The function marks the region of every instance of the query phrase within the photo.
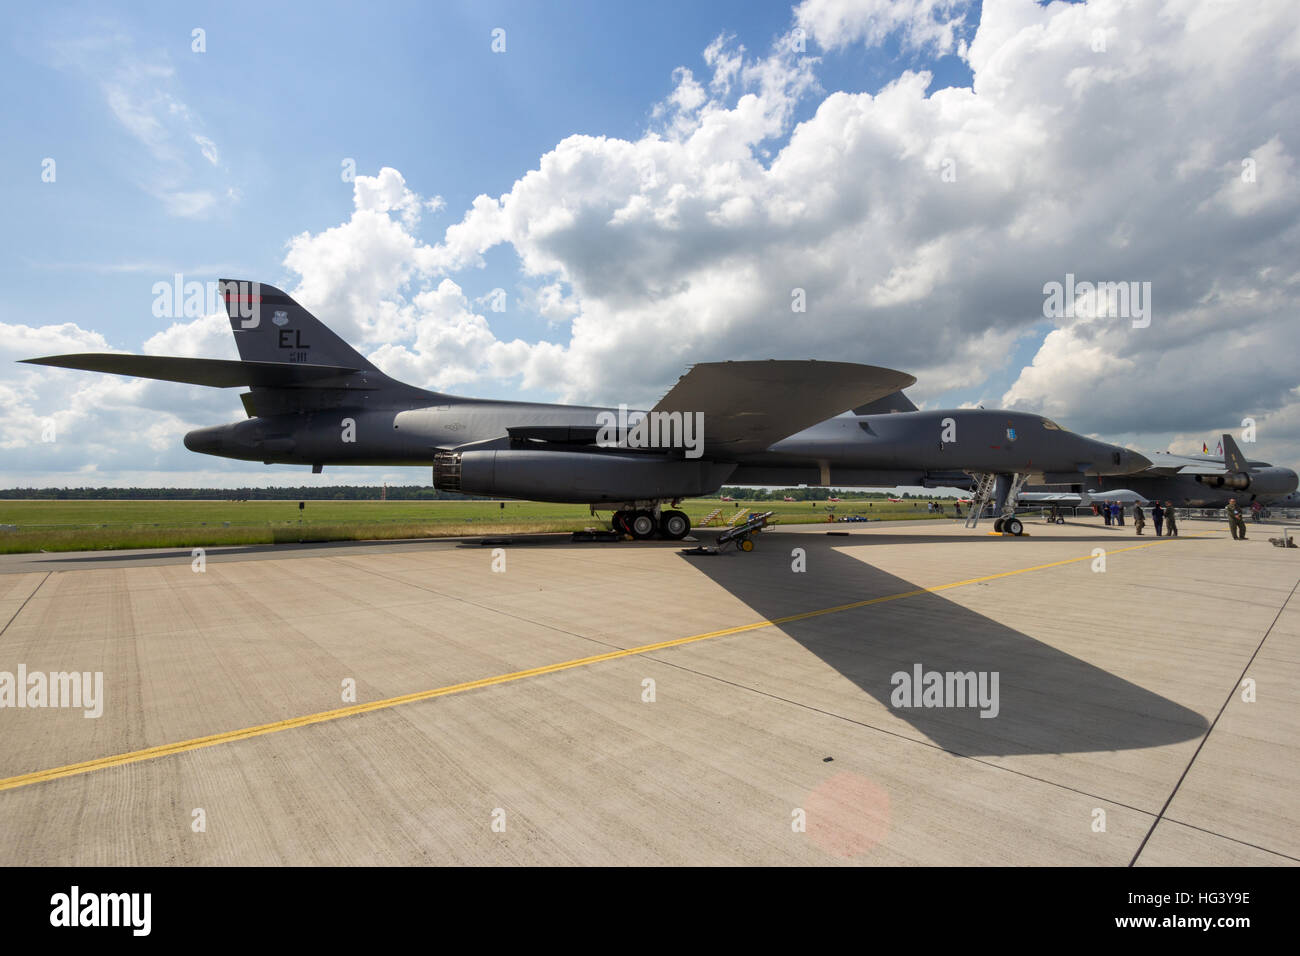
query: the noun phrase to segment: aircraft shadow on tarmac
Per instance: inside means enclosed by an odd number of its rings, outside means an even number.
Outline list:
[[[781,625],[781,630],[945,750],[970,757],[1128,750],[1171,744],[1202,736],[1209,724],[1194,711],[932,592]],[[768,619],[915,590],[918,586],[835,548],[857,547],[870,535],[848,539],[817,534],[760,535],[757,550],[747,554],[728,552],[718,556],[682,556],[691,566]],[[999,672],[999,711],[996,717],[982,718],[978,707],[895,708],[891,704],[895,672],[913,674],[916,663],[928,672]],[[792,548],[805,548],[807,571],[792,573]],[[827,626],[838,618],[861,623],[846,636],[844,627]],[[969,577],[985,573],[972,566]]]

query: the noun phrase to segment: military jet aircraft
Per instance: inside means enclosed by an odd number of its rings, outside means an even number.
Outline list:
[[[973,528],[991,501],[996,515],[1006,512],[1026,484],[1075,484],[1142,470],[1150,466],[1149,460],[1135,451],[1072,433],[1043,416],[1026,412],[977,408],[920,411],[901,391],[779,441],[764,452],[747,457],[728,480],[737,484],[774,485],[806,484],[858,487],[974,487],[977,493],[967,523]]]
[[[309,465],[431,465],[436,488],[471,494],[615,507],[613,526],[636,537],[684,538],[691,521],[676,505],[684,498],[714,493],[722,484],[907,484],[949,475],[984,474],[1002,493],[1030,476],[1069,482],[1138,470],[1151,464],[1136,453],[1069,433],[1042,416],[979,409],[921,412],[902,393],[916,378],[897,370],[840,362],[770,360],[695,364],[650,411],[462,398],[414,387],[389,378],[283,291],[265,284],[222,279],[220,286],[240,361],[106,353],[83,353],[24,360],[30,363],[217,387],[249,387],[241,396],[248,420],[189,431],[183,441],[191,451],[242,460]]]
[[[1179,507],[1210,508],[1225,506],[1230,499],[1248,503],[1258,500],[1263,504],[1283,503],[1297,489],[1300,479],[1294,470],[1260,461],[1246,459],[1231,435],[1224,433],[1222,437],[1223,454],[1218,456],[1202,455],[1181,456],[1158,452],[1152,457],[1150,467],[1120,478],[1102,476],[1088,486],[1092,497],[1105,498],[1118,488],[1127,489],[1148,500],[1171,501]]]

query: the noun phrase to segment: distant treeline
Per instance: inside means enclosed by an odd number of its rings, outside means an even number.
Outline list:
[[[881,491],[846,491],[837,489],[820,487],[811,487],[776,489],[765,489],[734,487],[723,487],[718,494],[708,497],[718,497],[722,495],[748,501],[764,501],[771,500],[780,501],[787,497],[792,498],[797,501],[825,501],[832,497],[838,497],[847,500],[874,499],[879,500],[890,498],[890,493]],[[914,497],[905,492],[901,497],[910,499]]]
[[[23,499],[42,500],[87,499],[238,500],[379,500],[384,492],[380,486],[361,486],[342,485],[254,488],[153,488],[125,487],[32,488],[0,489],[0,499]],[[489,500],[482,497],[440,491],[430,487],[418,486],[388,486],[387,500]]]

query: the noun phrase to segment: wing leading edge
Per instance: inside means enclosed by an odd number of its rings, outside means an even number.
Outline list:
[[[1180,475],[1203,476],[1216,476],[1251,472],[1256,467],[1269,467],[1265,462],[1247,460],[1230,434],[1224,432],[1221,439],[1223,454],[1218,456],[1185,456],[1161,454],[1152,459],[1154,465],[1147,471],[1162,476]]]

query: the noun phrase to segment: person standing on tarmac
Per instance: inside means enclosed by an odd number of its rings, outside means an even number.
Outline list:
[[[1164,513],[1167,533],[1168,537],[1174,537],[1178,536],[1178,531],[1176,521],[1176,515],[1172,501],[1167,501]]]
[[[1113,511],[1113,515],[1115,522],[1118,526],[1124,526],[1124,511],[1123,504],[1117,501],[1112,505]]]
[[[1164,510],[1161,506],[1158,500],[1152,503],[1151,515],[1156,536],[1162,536],[1162,527],[1165,516]]]
[[[1236,540],[1246,540],[1246,527],[1242,510],[1238,505],[1234,497],[1224,509],[1228,519],[1232,538]]]
[[[1101,510],[1103,517],[1105,526],[1110,526],[1112,523],[1112,516],[1111,503],[1108,501],[1104,501],[1101,506]]]
[[[1140,505],[1135,503],[1133,513],[1135,527],[1137,535],[1142,535],[1145,524],[1145,518],[1144,513]]]

